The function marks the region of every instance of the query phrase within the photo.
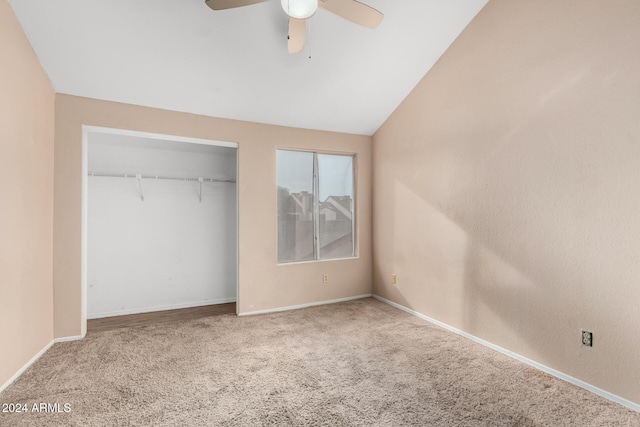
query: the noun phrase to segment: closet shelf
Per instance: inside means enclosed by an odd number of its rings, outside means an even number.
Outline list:
[[[88,172],[88,176],[95,177],[104,177],[127,178],[134,178],[138,180],[138,186],[139,188],[141,201],[144,201],[144,197],[143,193],[141,180],[144,179],[169,180],[184,181],[191,181],[199,183],[199,199],[202,203],[202,182],[223,183],[235,183],[236,181],[232,179],[206,178],[207,177],[186,177],[162,175],[146,175],[140,174],[118,173],[94,172]]]
[[[204,182],[212,182],[233,183],[237,182],[233,179],[221,179],[217,178],[195,177],[182,177],[178,176],[158,175],[130,174],[132,173],[113,173],[93,172],[89,172],[87,176],[106,177],[129,178],[156,179],[169,180]]]

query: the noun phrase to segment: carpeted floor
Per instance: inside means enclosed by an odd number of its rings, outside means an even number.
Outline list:
[[[640,414],[550,376],[373,299],[362,300],[253,317],[225,316],[94,333],[79,341],[56,344],[14,384],[0,394],[0,403],[27,403],[29,413],[0,413],[1,426],[113,426],[162,425],[199,426],[307,425],[312,426],[640,426]],[[58,403],[59,414],[31,412],[34,403]]]

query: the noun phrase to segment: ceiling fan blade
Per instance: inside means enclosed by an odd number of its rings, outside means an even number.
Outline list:
[[[288,44],[288,53],[298,53],[302,51],[304,47],[305,40],[306,34],[306,19],[298,19],[289,17]]]
[[[207,6],[214,10],[222,10],[241,7],[250,5],[258,3],[265,1],[266,0],[204,0]]]
[[[359,25],[369,28],[376,28],[382,20],[384,15],[377,10],[355,0],[319,0],[317,5],[341,17]]]

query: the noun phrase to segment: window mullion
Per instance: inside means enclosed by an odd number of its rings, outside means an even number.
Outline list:
[[[318,166],[318,162],[317,153],[314,153],[313,170],[314,181],[313,182],[314,187],[313,192],[313,202],[314,206],[313,211],[314,242],[314,259],[316,260],[320,259],[320,241],[319,237],[320,233],[319,226],[319,189]]]

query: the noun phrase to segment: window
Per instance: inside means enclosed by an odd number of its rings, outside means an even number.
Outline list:
[[[354,234],[354,156],[285,150],[277,150],[278,250],[278,263],[284,263],[353,257],[355,253]]]

